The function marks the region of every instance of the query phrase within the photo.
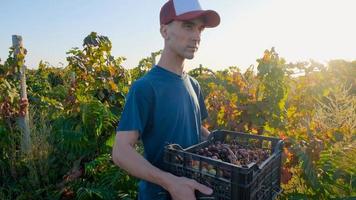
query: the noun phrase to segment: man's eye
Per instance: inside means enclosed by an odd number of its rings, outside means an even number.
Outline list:
[[[194,28],[193,27],[191,24],[187,24],[186,23],[185,28],[190,29]]]

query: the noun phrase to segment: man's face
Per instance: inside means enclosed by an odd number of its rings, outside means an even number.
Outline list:
[[[204,24],[202,19],[195,19],[190,21],[174,21],[167,25],[166,33],[165,42],[166,48],[170,48],[171,51],[182,58],[191,59],[194,57],[194,54],[198,49],[200,42],[201,37],[201,33],[204,29]]]

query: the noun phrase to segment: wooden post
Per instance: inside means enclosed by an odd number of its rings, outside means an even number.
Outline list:
[[[13,35],[12,38],[15,59],[17,63],[16,64],[20,63],[20,66],[17,66],[21,69],[19,74],[20,78],[20,101],[22,102],[23,98],[27,100],[27,96],[26,73],[26,67],[24,64],[24,57],[26,53],[26,51],[23,47],[22,37],[17,35]],[[29,117],[28,106],[27,106],[25,111],[25,115],[24,116],[20,115],[17,121],[19,126],[22,133],[21,149],[23,153],[27,153],[30,151],[31,147],[30,129],[29,126]],[[18,57],[23,57],[19,60]]]

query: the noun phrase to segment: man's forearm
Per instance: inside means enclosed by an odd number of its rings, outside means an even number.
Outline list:
[[[154,166],[150,163],[141,155],[130,145],[126,145],[128,146],[115,147],[115,153],[113,153],[113,159],[115,163],[130,174],[138,178],[160,185],[167,190],[169,186],[169,181],[173,176],[172,174],[163,171]]]

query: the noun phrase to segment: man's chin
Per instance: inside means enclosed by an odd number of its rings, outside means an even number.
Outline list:
[[[191,55],[186,55],[185,57],[186,59],[190,60],[194,58],[194,54],[189,54]]]

